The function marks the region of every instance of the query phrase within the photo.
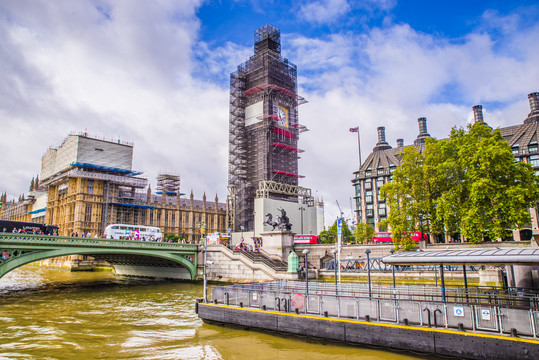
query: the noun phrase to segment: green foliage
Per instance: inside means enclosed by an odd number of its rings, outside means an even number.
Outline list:
[[[406,245],[406,234],[410,231],[421,231],[435,234],[459,232],[473,243],[486,239],[506,238],[508,230],[528,224],[530,220],[528,209],[539,199],[539,180],[529,163],[515,161],[509,145],[503,138],[499,130],[494,131],[485,123],[477,122],[465,129],[452,129],[449,139],[439,140],[427,139],[422,153],[415,147],[404,148],[401,165],[394,171],[392,181],[384,185],[381,190],[391,210],[387,221],[392,230],[394,240],[401,238],[400,246]]]
[[[321,243],[328,244],[335,243],[337,240],[337,219],[333,225],[326,230],[323,230],[319,235]],[[355,242],[355,238],[347,225],[346,221],[343,221],[342,230],[342,243]]]
[[[165,240],[168,241],[173,240],[171,241],[177,242],[180,237],[179,235],[173,234],[166,234],[164,237]]]
[[[365,222],[359,222],[356,227],[353,234],[356,240],[356,242],[363,243],[370,243],[374,234],[374,229],[372,225]]]

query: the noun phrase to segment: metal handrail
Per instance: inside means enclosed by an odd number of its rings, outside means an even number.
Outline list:
[[[370,297],[365,293],[349,294],[345,295],[326,292],[313,293],[310,286],[308,294],[303,288],[291,286],[300,284],[296,282],[276,281],[276,282],[257,284],[246,284],[234,286],[217,286],[212,289],[213,301],[217,303],[228,303],[230,298],[231,306],[237,306],[257,308],[267,310],[302,313],[328,317],[362,319],[366,321],[412,324],[423,326],[432,326],[432,319],[435,327],[455,328],[461,330],[467,329],[473,331],[480,330],[521,336],[538,337],[539,307],[521,306],[509,306],[492,303],[474,303],[398,298],[398,299],[378,297],[374,294]],[[300,308],[295,308],[293,299],[299,296],[305,297]]]

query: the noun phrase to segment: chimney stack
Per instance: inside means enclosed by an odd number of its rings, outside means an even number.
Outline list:
[[[525,124],[530,123],[535,123],[539,122],[539,92],[529,93],[528,96],[530,107],[530,112],[524,122]]]
[[[382,150],[391,149],[392,147],[386,142],[385,137],[385,127],[379,127],[377,128],[378,138],[378,142],[374,148],[373,151],[378,151]]]
[[[426,125],[427,119],[424,117],[420,117],[422,118],[418,118],[419,130],[419,135],[423,135],[427,134],[427,123]]]
[[[530,105],[530,110],[532,114],[534,114],[539,112],[539,92],[534,92],[536,93],[530,93],[528,96],[529,101]]]
[[[414,143],[415,146],[419,146],[420,144],[424,144],[426,138],[430,137],[430,134],[428,134],[427,129],[427,121],[426,117],[420,117],[422,118],[418,118],[419,132],[419,133]]]
[[[402,148],[404,145],[404,139],[401,138],[396,140],[397,142],[397,146],[398,148]]]
[[[483,119],[482,105],[475,105],[474,107],[473,105],[474,121],[477,122],[481,122],[485,121]]]
[[[386,142],[385,137],[385,127],[379,127],[377,128],[378,136],[378,143]]]

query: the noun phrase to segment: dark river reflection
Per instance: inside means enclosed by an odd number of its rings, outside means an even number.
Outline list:
[[[309,359],[367,359],[371,360],[388,359],[396,360],[413,359],[427,359],[408,353],[397,353],[333,343],[312,341],[306,338],[279,336],[269,333],[243,330],[206,324],[199,320],[194,311],[195,298],[202,297],[203,290],[200,284],[117,277],[111,273],[93,272],[71,272],[27,266],[13,271],[0,279],[0,359]]]

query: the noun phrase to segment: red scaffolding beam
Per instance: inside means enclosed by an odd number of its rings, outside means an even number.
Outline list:
[[[274,127],[274,132],[281,135],[285,136],[289,138],[293,138],[293,133],[289,131],[278,127]]]
[[[304,178],[305,176],[292,173],[282,171],[278,170],[274,170],[271,172],[284,175],[299,178]]]
[[[304,152],[304,150],[296,148],[292,146],[285,144],[277,142],[276,142],[271,145],[282,148],[284,148],[284,149],[300,153]]]

